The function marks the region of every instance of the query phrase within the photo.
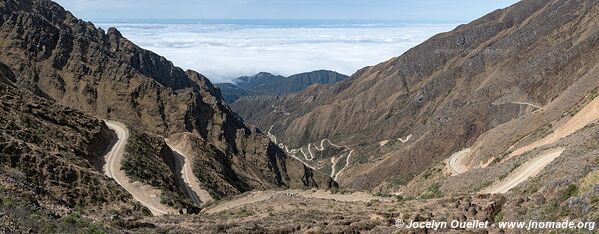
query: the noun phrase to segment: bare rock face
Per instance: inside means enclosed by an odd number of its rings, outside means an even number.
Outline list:
[[[54,100],[58,103],[106,119],[121,121],[131,128],[156,134],[165,137],[177,133],[186,132],[196,135],[209,145],[209,152],[194,152],[209,157],[222,157],[225,162],[240,161],[255,163],[270,160],[270,151],[260,155],[246,148],[267,150],[269,146],[268,138],[259,132],[250,130],[242,121],[223,101],[219,90],[204,76],[194,71],[184,71],[163,57],[138,47],[121,35],[118,30],[111,28],[106,31],[95,27],[92,23],[80,20],[54,2],[47,0],[6,0],[0,2],[0,60],[13,73],[17,86],[30,90],[39,96]],[[221,176],[233,178],[239,174],[247,174],[251,177],[274,176],[281,172],[269,167],[252,173],[245,168]],[[301,170],[305,169],[302,165],[286,162],[286,167]],[[251,185],[239,191],[258,188]],[[285,186],[275,182],[272,186]],[[327,184],[327,180],[318,184]]]
[[[3,53],[1,60],[7,64],[20,79],[18,83],[22,86],[41,91],[61,103],[105,118],[122,120],[128,123],[137,123],[139,127],[149,131],[166,135],[173,132],[196,131],[204,137],[226,137],[223,129],[211,126],[212,122],[225,122],[233,128],[244,127],[220,103],[220,94],[204,76],[192,71],[185,71],[173,66],[171,62],[162,57],[138,47],[126,39],[114,27],[105,32],[96,28],[91,23],[80,21],[52,1],[34,1],[3,1],[1,6],[2,16],[1,32]]]
[[[385,181],[408,181],[431,166],[463,148],[471,147],[484,132],[508,124],[489,136],[487,147],[478,155],[478,162],[505,151],[517,140],[533,132],[549,122],[558,119],[562,113],[599,84],[594,68],[598,61],[599,33],[594,26],[598,23],[599,5],[596,1],[526,0],[506,9],[495,11],[469,24],[460,26],[450,32],[437,35],[400,56],[378,65],[362,69],[348,79],[332,85],[309,88],[302,92],[281,98],[255,98],[238,101],[233,107],[248,122],[266,130],[274,124],[272,132],[285,142],[298,146],[328,138],[354,145],[360,158],[342,179],[341,184],[357,188],[373,188]],[[413,134],[410,141],[395,147],[381,148],[377,144],[382,141],[403,138]],[[532,106],[545,106],[561,98],[558,107],[527,117],[532,112],[538,109]],[[559,98],[566,90],[573,87],[582,95]],[[288,113],[273,112],[273,106],[283,109]]]

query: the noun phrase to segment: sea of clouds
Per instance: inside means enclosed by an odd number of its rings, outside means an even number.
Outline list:
[[[169,59],[176,65],[186,69],[193,69],[207,76],[214,82],[226,82],[243,75],[250,75],[260,72],[270,72],[276,74],[289,75],[321,69],[332,70],[349,75],[366,66],[374,65],[400,55],[412,47],[422,42],[435,34],[453,29],[457,25],[385,24],[370,23],[366,24],[312,24],[272,22],[260,24],[239,23],[163,22],[102,22],[97,25],[103,28],[116,27],[126,37],[141,47],[155,52]]]

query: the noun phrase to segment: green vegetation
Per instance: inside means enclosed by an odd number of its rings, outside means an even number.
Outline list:
[[[87,234],[108,233],[105,228],[97,224],[75,212],[62,217],[57,218],[55,215],[31,202],[32,197],[19,197],[7,191],[0,193],[0,211],[4,221],[10,221],[0,228],[0,232],[4,231],[8,233],[17,233],[28,232],[33,229],[38,233],[83,233]]]
[[[500,163],[502,160],[510,154],[511,154],[511,151],[507,152],[505,152],[501,155],[494,158],[492,162],[494,164]]]
[[[599,171],[596,171],[589,173],[587,176],[581,179],[580,184],[579,191],[583,193],[592,191],[593,187],[598,184],[599,184]]]
[[[139,181],[157,188],[161,189],[162,193],[160,199],[162,203],[176,209],[185,208],[190,208],[192,202],[185,197],[174,178],[173,173],[163,158],[163,148],[165,144],[163,140],[157,137],[154,137],[148,134],[132,130],[131,135],[127,143],[125,156],[123,160],[122,167],[128,177],[135,181]]]
[[[543,210],[543,213],[548,216],[549,220],[557,220],[558,218],[558,211],[560,206],[559,203],[558,203],[554,201],[547,204]]]
[[[592,195],[590,198],[590,202],[591,206],[595,208],[595,209],[599,208],[599,196],[597,195]]]
[[[495,214],[493,218],[493,221],[496,222],[500,222],[502,221],[504,217],[503,218],[503,213],[501,212],[499,212]]]
[[[143,182],[156,187],[165,187],[165,178],[164,172],[169,170],[168,166],[163,162],[160,155],[161,151],[161,143],[159,139],[153,138],[146,134],[133,131],[127,143],[126,152],[122,165],[124,172],[133,180]]]
[[[407,184],[410,180],[404,177],[401,177],[397,176],[390,179],[389,178],[389,183],[390,183],[392,188],[397,188]]]
[[[543,125],[542,127],[538,129],[531,135],[536,136],[539,138],[541,138],[545,137],[550,134],[553,133],[553,125],[550,123]]]
[[[443,194],[441,190],[440,191],[440,187],[438,184],[434,184],[421,194],[418,197],[418,199],[426,199],[439,198],[443,196]]]
[[[513,172],[522,165],[522,161],[520,160],[516,162],[515,162],[510,169],[508,173],[512,173]],[[527,152],[520,157],[527,157],[530,153],[531,152]]]
[[[442,169],[436,168],[429,168],[431,169],[427,169],[422,175],[424,179],[430,179],[428,178],[435,174],[442,171]]]
[[[374,205],[379,201],[377,200],[370,200],[366,203],[366,207],[370,207]]]
[[[525,139],[541,139],[547,136],[552,133],[554,132],[552,123],[548,123],[535,130],[535,131],[525,136],[520,138],[516,141],[514,142],[520,142]],[[495,157],[492,162],[494,164],[500,163],[502,161],[506,158],[512,153],[513,153],[513,150],[508,150],[500,155],[500,156]],[[527,157],[531,152],[529,151],[518,157]],[[514,168],[513,167],[512,172]]]
[[[98,226],[89,222],[89,220],[84,219],[77,213],[71,213],[62,219],[62,223],[70,225],[70,226],[82,231],[82,233],[95,233],[93,234],[100,233],[106,233],[105,231],[101,229],[102,228]]]
[[[574,184],[569,184],[566,189],[562,196],[562,200],[567,200],[569,198],[573,197],[577,195],[579,191],[578,186]]]
[[[483,183],[479,183],[473,190],[474,191],[479,191],[492,185],[493,183],[493,181],[484,181]]]

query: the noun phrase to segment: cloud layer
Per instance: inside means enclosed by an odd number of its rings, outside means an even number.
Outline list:
[[[452,29],[456,25],[352,24],[318,24],[276,23],[261,24],[229,23],[156,22],[118,23],[104,22],[97,25],[103,28],[115,26],[128,38],[143,48],[151,50],[172,60],[177,66],[197,70],[216,82],[224,82],[243,75],[249,75],[264,71],[284,75],[288,75],[320,69],[334,70],[349,75],[363,67],[379,63],[399,55],[437,33]]]

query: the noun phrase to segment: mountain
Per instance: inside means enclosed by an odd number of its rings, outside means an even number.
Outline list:
[[[253,88],[264,84],[276,82],[276,81],[281,79],[285,79],[285,77],[280,75],[276,75],[266,72],[260,72],[260,73],[250,76],[243,76],[238,78],[233,81],[233,85],[234,84],[242,88],[251,89]]]
[[[136,203],[130,195],[113,180],[109,180],[98,171],[103,162],[102,153],[106,152],[113,142],[114,134],[103,122],[89,115],[38,96],[26,90],[19,89],[13,82],[17,79],[4,64],[0,64],[0,197],[3,217],[0,223],[0,229],[7,232],[29,232],[27,226],[40,230],[49,223],[60,223],[67,218],[66,209],[86,209],[98,213],[132,216],[137,216],[149,213],[144,207]],[[54,231],[75,231],[66,224],[55,227]],[[80,228],[93,225],[91,220],[82,221]]]
[[[9,101],[3,112],[12,119],[4,119],[1,132],[4,137],[0,150],[3,154],[2,169],[25,174],[32,185],[50,191],[53,201],[70,209],[77,207],[85,208],[89,204],[109,207],[116,201],[130,202],[131,197],[110,178],[102,176],[108,144],[117,140],[117,136],[100,119],[122,122],[132,134],[124,150],[123,169],[132,180],[162,190],[162,202],[175,208],[189,205],[186,200],[173,149],[167,145],[165,139],[177,145],[190,145],[185,152],[192,162],[193,176],[198,178],[200,184],[216,198],[258,189],[319,187],[324,188],[337,186],[326,174],[314,172],[299,161],[289,157],[257,129],[246,125],[222,100],[220,91],[205,77],[194,71],[183,71],[165,58],[140,48],[125,38],[114,27],[105,31],[77,18],[57,4],[48,0],[0,0],[0,73],[7,77],[0,82],[8,92],[2,92],[2,98]],[[93,213],[95,209],[84,210]]]
[[[333,71],[321,70],[293,75],[288,77],[263,72],[252,76],[244,76],[233,80],[233,83],[226,83],[216,84],[220,89],[227,102],[232,103],[242,97],[249,96],[273,96],[282,95],[299,92],[314,84],[331,84],[349,78],[346,76]]]
[[[218,83],[214,85],[217,86],[220,90],[222,94],[224,100],[229,103],[233,103],[234,102],[240,98],[246,96],[250,96],[252,95],[251,91],[246,90],[239,87],[234,84],[230,83]]]
[[[521,233],[522,229],[496,226],[502,222],[551,222],[581,225],[576,228],[526,230],[534,232],[593,232],[599,216],[599,26],[599,1],[526,0],[434,37],[391,60],[359,70],[349,78],[333,84],[311,85],[302,91],[281,96],[247,96],[230,105],[246,120],[267,132],[247,125],[224,103],[219,90],[197,72],[180,70],[164,59],[129,42],[113,28],[104,33],[90,24],[78,20],[55,3],[43,0],[5,0],[0,3],[0,179],[0,231],[5,232],[61,232],[284,233],[319,233],[324,232],[371,233],[417,232],[430,233],[472,232]],[[125,186],[104,174],[101,167],[123,149],[123,171],[136,187],[150,188],[141,196],[149,196],[180,212],[149,217],[156,212]],[[413,229],[403,226],[411,221],[488,222],[494,226],[477,229],[448,227]],[[100,119],[122,121],[120,128]],[[196,183],[203,191],[194,195]]]
[[[355,152],[348,159],[349,166],[337,176],[342,189],[366,189],[387,196],[396,196],[402,205],[384,215],[407,220],[487,220],[494,224],[503,221],[539,220],[592,222],[599,217],[597,177],[599,118],[599,28],[599,1],[524,0],[445,33],[438,34],[400,56],[379,64],[361,69],[348,79],[334,84],[311,87],[301,92],[280,97],[257,97],[240,99],[230,106],[247,121],[269,131],[277,140],[290,148],[307,149],[325,139],[353,148]],[[501,231],[519,234],[519,230],[488,228],[488,232]],[[385,224],[375,224],[377,232],[385,228]],[[267,205],[257,202],[255,210]],[[336,212],[331,212],[318,217],[329,217]],[[466,204],[480,207],[459,208]],[[355,208],[356,213],[368,208]],[[427,231],[443,233],[451,230]]]
[[[301,147],[325,138],[354,146],[357,152],[351,167],[339,178],[342,186],[365,189],[399,190],[419,175],[436,168],[455,153],[467,148],[473,149],[464,160],[467,168],[501,167],[502,156],[547,134],[559,130],[562,124],[594,98],[593,94],[598,85],[596,66],[598,62],[599,32],[594,25],[599,22],[597,16],[598,4],[594,1],[555,1],[526,0],[504,10],[498,10],[468,24],[459,26],[453,31],[437,35],[400,56],[375,66],[363,68],[346,80],[334,84],[308,88],[302,92],[279,98],[265,97],[237,101],[231,106],[248,122],[271,131],[281,141],[293,147]],[[426,186],[414,184],[420,188],[409,193],[423,192]],[[285,109],[286,114],[273,111],[273,107]],[[440,186],[445,191],[456,191],[448,186]],[[477,189],[471,185],[464,191]],[[474,180],[488,182],[491,178]]]

